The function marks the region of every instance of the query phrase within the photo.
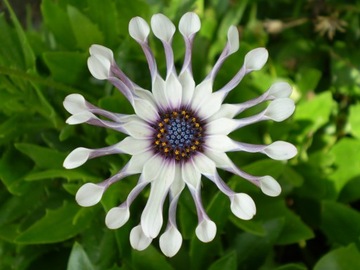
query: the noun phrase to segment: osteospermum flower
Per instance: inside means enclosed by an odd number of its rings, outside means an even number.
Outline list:
[[[116,64],[111,50],[99,45],[91,45],[88,66],[92,75],[99,80],[108,80],[123,93],[134,109],[135,114],[129,115],[110,112],[97,107],[87,102],[80,94],[71,94],[65,98],[64,106],[71,115],[67,120],[68,125],[84,123],[113,129],[127,135],[125,139],[113,145],[98,149],[78,148],[72,151],[64,161],[64,166],[69,169],[83,165],[88,159],[111,154],[128,154],[132,157],[119,172],[100,183],[86,183],[77,191],[76,200],[81,206],[89,207],[96,204],[110,185],[130,175],[140,174],[138,182],[125,201],[108,212],[105,221],[108,228],[115,229],[124,225],[130,217],[129,208],[136,197],[147,185],[151,186],[148,200],[142,213],[139,225],[133,228],[130,234],[130,243],[134,249],[143,250],[158,236],[163,226],[163,206],[165,199],[169,196],[169,211],[167,225],[159,240],[161,251],[168,256],[174,256],[182,245],[182,236],[177,227],[176,214],[178,199],[185,186],[189,189],[195,203],[198,217],[198,223],[195,232],[200,241],[207,242],[212,241],[216,234],[216,225],[206,214],[201,199],[201,177],[203,176],[211,181],[229,198],[231,211],[240,219],[250,220],[256,213],[255,203],[249,195],[232,191],[218,174],[217,167],[240,176],[257,186],[268,196],[278,196],[282,188],[272,176],[252,176],[239,169],[229,158],[226,153],[230,151],[241,151],[264,154],[275,160],[286,160],[296,156],[297,150],[292,144],[282,141],[276,141],[269,145],[254,145],[233,140],[227,135],[233,131],[254,123],[266,120],[282,121],[290,116],[294,110],[294,103],[289,97],[291,90],[290,84],[282,82],[275,83],[263,94],[257,98],[238,104],[222,104],[227,94],[235,88],[246,74],[261,69],[268,59],[268,51],[264,48],[257,48],[247,53],[243,65],[238,72],[225,86],[214,92],[213,87],[214,78],[227,57],[239,49],[239,39],[236,27],[232,26],[228,30],[226,46],[211,71],[201,83],[196,85],[192,76],[191,61],[192,46],[195,35],[200,30],[200,21],[196,13],[187,13],[180,19],[179,30],[185,41],[186,50],[183,67],[178,74],[175,69],[171,42],[176,29],[173,23],[164,15],[156,14],[151,19],[151,31],[163,44],[166,57],[167,72],[165,79],[159,75],[154,57],[148,43],[150,28],[143,18],[135,17],[129,23],[129,33],[144,51],[149,66],[152,82],[152,91],[143,89],[130,80]],[[247,109],[265,101],[271,101],[266,109],[256,115],[238,119],[237,115]]]

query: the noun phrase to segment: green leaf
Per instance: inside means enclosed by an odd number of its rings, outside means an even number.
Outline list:
[[[27,158],[19,157],[19,153],[12,150],[8,150],[2,155],[0,162],[0,179],[6,187],[8,191],[15,195],[21,195],[26,193],[32,186],[28,183],[24,183],[23,178],[28,172],[32,166],[31,162]]]
[[[75,242],[71,251],[70,257],[68,263],[67,270],[91,270],[96,268],[92,265],[92,264],[88,256],[83,248],[79,243]]]
[[[296,80],[298,86],[302,93],[306,94],[306,93],[310,92],[314,92],[314,91],[318,84],[320,79],[321,79],[322,73],[318,69],[310,68],[305,68],[296,73],[298,74],[297,75]]]
[[[264,226],[266,233],[264,237],[254,235],[249,233],[245,233],[239,234],[236,238],[235,246],[236,248],[238,263],[238,269],[258,269],[262,265],[269,253],[273,245],[283,229],[284,222],[284,218],[275,218],[264,223]]]
[[[173,268],[166,260],[164,255],[162,254],[156,249],[151,245],[148,248],[142,251],[133,251],[132,254],[132,267],[137,270],[141,270],[145,269],[152,270],[172,270]]]
[[[88,54],[76,52],[47,52],[43,54],[44,60],[48,67],[54,79],[60,81],[65,82],[63,83],[73,84],[78,81],[86,70],[86,61]]]
[[[360,104],[356,104],[351,106],[350,107],[349,117],[350,131],[354,137],[360,138]]]
[[[8,1],[9,0],[4,0],[4,2],[9,12],[11,20],[15,27],[16,32],[18,36],[18,38],[22,47],[23,56],[24,56],[27,70],[28,69],[35,70],[35,56],[33,51],[29,43],[24,30],[21,25]]]
[[[320,226],[321,230],[323,231],[330,241],[339,244],[346,245],[359,240],[360,232],[360,213],[354,210],[349,207],[339,203],[331,201],[322,201],[322,218]]]
[[[360,269],[360,253],[358,249],[355,244],[351,244],[345,247],[341,247],[328,253],[320,259],[314,267],[314,270],[349,270]]]
[[[74,33],[72,29],[68,15],[66,11],[62,9],[61,5],[51,0],[43,0],[41,3],[41,9],[44,21],[47,26],[53,34],[55,39],[58,43],[63,45],[68,48],[73,48],[76,41],[75,38]]]
[[[333,101],[331,91],[327,91],[320,94],[310,98],[309,100],[305,100],[297,105],[293,119],[300,125],[299,130],[301,138],[304,139],[305,136],[311,135],[321,127],[329,122],[329,118],[331,114],[333,107],[334,102]]]
[[[301,264],[290,263],[290,264],[283,265],[276,268],[275,270],[306,270],[308,269],[305,265]]]
[[[351,180],[356,177],[360,174],[360,141],[348,138],[343,138],[331,149],[330,153],[334,158],[335,170],[329,177],[333,184],[337,192],[340,192],[343,187]]]
[[[276,218],[282,218],[284,222],[282,231],[281,232],[276,240],[276,243],[283,245],[295,243],[312,238],[314,235],[313,231],[301,220],[299,216],[292,211],[285,205],[285,201],[277,199],[271,198],[266,198],[262,197],[257,199],[257,210],[258,208],[257,218],[264,220],[270,220]]]
[[[38,244],[55,243],[70,239],[85,229],[88,224],[92,221],[96,212],[93,208],[80,208],[74,203],[66,202],[60,207],[53,210],[47,210],[45,215],[18,236],[15,241],[20,244]]]
[[[235,251],[233,251],[223,256],[212,264],[209,268],[209,270],[225,270],[223,269],[230,270],[234,270],[238,269],[237,266],[237,256]]]
[[[233,215],[230,217],[230,221],[237,227],[243,230],[252,234],[260,236],[264,236],[265,234],[264,226],[263,226],[262,222],[260,222],[252,220],[244,220],[240,219]]]
[[[48,169],[62,168],[62,164],[65,158],[65,154],[61,153],[56,150],[39,146],[33,144],[23,143],[17,143],[15,146],[17,149],[32,159],[39,168]]]
[[[34,181],[47,179],[56,178],[64,178],[70,181],[73,180],[79,180],[94,181],[98,179],[98,178],[84,170],[76,169],[77,170],[57,169],[52,169],[54,170],[48,169],[50,170],[39,171],[41,172],[34,172],[36,171],[31,172],[25,176],[25,180],[30,181]]]
[[[73,29],[78,47],[84,50],[87,50],[91,44],[104,44],[104,38],[97,25],[91,22],[89,18],[82,13],[75,7],[68,5],[67,8],[67,12],[70,20],[71,28]]]

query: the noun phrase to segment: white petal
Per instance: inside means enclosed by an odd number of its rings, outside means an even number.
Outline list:
[[[135,100],[134,98],[134,104],[133,106],[136,114],[141,118],[146,121],[151,123],[155,121],[155,120],[159,118],[159,116],[155,107],[148,101],[144,99],[140,99],[136,98]]]
[[[147,41],[150,32],[150,28],[146,21],[142,18],[140,17],[135,17],[131,19],[129,23],[129,32],[131,37],[140,43],[143,43]]]
[[[137,120],[134,119],[124,124],[123,127],[129,134],[131,136],[137,139],[146,139],[152,136],[154,132],[154,130],[145,122],[139,119]]]
[[[151,244],[152,240],[152,238],[148,237],[144,234],[140,225],[138,225],[131,230],[130,235],[130,242],[132,247],[137,250],[141,251],[145,249]]]
[[[152,87],[152,92],[155,100],[159,107],[165,110],[169,108],[169,104],[167,100],[166,93],[165,81],[158,75],[154,79]]]
[[[212,135],[206,137],[205,142],[206,146],[215,151],[222,152],[226,152],[231,151],[234,149],[236,149],[236,144],[234,144],[233,140],[231,140],[228,136],[224,135]]]
[[[180,82],[182,86],[182,104],[184,105],[188,105],[190,102],[193,96],[195,88],[195,83],[193,77],[191,73],[187,68],[183,73],[180,74],[179,79]]]
[[[176,164],[175,171],[175,176],[174,181],[171,186],[170,189],[171,192],[173,196],[177,196],[176,195],[181,193],[185,186],[185,184],[182,178],[181,173],[181,168],[179,164]]]
[[[292,91],[292,87],[286,82],[277,82],[272,85],[271,86],[268,91],[268,95],[274,98],[286,98],[290,96]]]
[[[267,61],[268,57],[268,51],[264,48],[256,48],[247,53],[245,57],[244,64],[246,68],[246,70],[250,71],[255,70],[259,70],[264,66]]]
[[[168,257],[173,257],[179,250],[182,244],[182,237],[179,231],[178,231],[176,227],[172,226],[170,226],[161,236],[159,240],[159,243],[161,251]]]
[[[128,208],[128,207],[121,206],[119,207],[115,207],[109,210],[109,211],[106,216],[105,220],[106,226],[110,229],[117,229],[123,226],[128,220],[130,216],[130,212]]]
[[[297,150],[295,146],[287,142],[281,141],[277,141],[265,147],[263,151],[266,155],[275,160],[287,160],[292,158],[297,154]]]
[[[110,72],[111,62],[106,59],[107,58],[92,55],[92,56],[89,57],[87,61],[88,68],[93,77],[94,77],[99,80],[104,80],[109,78],[110,74]]]
[[[86,148],[80,147],[75,149],[65,158],[63,165],[66,169],[71,169],[76,168],[84,164],[88,159],[91,152],[91,150]]]
[[[82,186],[79,189],[76,194],[76,200],[79,205],[85,207],[92,206],[96,204],[100,201],[105,190],[105,187],[92,183],[87,183]]]
[[[128,136],[117,145],[117,148],[121,149],[123,152],[131,155],[135,155],[148,151],[151,146],[151,142],[148,140],[140,139],[136,139],[130,136]]]
[[[83,111],[87,111],[88,109],[86,105],[86,102],[83,96],[79,94],[71,94],[67,96],[66,97],[63,103],[64,107],[69,113],[74,114],[79,113]]]
[[[208,119],[208,121],[212,121],[221,118],[228,118],[230,119],[237,115],[239,109],[238,105],[234,104],[222,104],[219,110],[220,111],[218,111]]]
[[[163,222],[163,217],[162,213],[163,209],[163,203],[175,176],[175,163],[169,163],[164,166],[156,180],[152,182],[151,187],[150,194],[146,205],[141,216],[141,224],[144,234],[149,237],[153,238],[157,237],[161,229]]]
[[[206,132],[210,135],[216,135],[218,134],[223,135],[227,135],[236,129],[238,125],[237,121],[233,119],[225,118],[220,118],[208,123],[206,126]]]
[[[207,219],[203,219],[198,225],[196,228],[196,234],[199,240],[206,243],[212,241],[216,235],[216,229],[217,231],[216,224],[212,221]]]
[[[92,45],[91,45],[89,49],[90,55],[93,55],[98,57],[102,57],[106,59],[107,61],[112,62],[114,59],[113,53],[111,49],[108,48],[101,45],[94,44]]]
[[[280,98],[272,101],[268,106],[265,111],[265,116],[277,122],[280,122],[286,119],[292,115],[295,109],[295,106],[294,101],[289,98]]]
[[[186,12],[181,18],[179,24],[179,30],[182,35],[189,38],[194,34],[200,30],[201,24],[200,20],[197,14],[193,12]]]
[[[163,166],[164,160],[160,155],[156,155],[154,156],[146,162],[143,168],[143,175],[145,180],[149,182],[153,181],[159,174]]]
[[[178,79],[175,75],[174,73],[171,73],[166,81],[166,93],[167,99],[172,108],[176,108],[176,109],[180,107],[182,98],[182,87]]]
[[[132,156],[128,163],[127,168],[127,172],[130,174],[137,174],[142,172],[144,167],[144,165],[152,156],[153,158],[153,151],[151,150]]]
[[[197,155],[193,157],[193,162],[196,168],[201,174],[208,175],[214,175],[216,172],[216,166],[214,162],[205,155],[201,153],[198,153]]]
[[[210,94],[206,100],[204,96],[204,101],[200,106],[198,109],[198,115],[204,119],[207,119],[220,110],[222,102],[223,102],[223,93],[221,92],[216,92],[211,94]]]
[[[82,112],[75,114],[69,117],[66,121],[67,124],[72,125],[84,123],[90,120],[91,119],[96,118],[96,116],[90,112],[88,111],[82,111]]]
[[[182,177],[184,182],[188,185],[192,187],[196,190],[200,188],[201,179],[201,175],[199,171],[195,168],[192,162],[187,162],[182,165]]]
[[[230,26],[230,28],[228,30],[227,36],[230,47],[230,51],[229,54],[233,54],[235,52],[239,49],[239,34],[237,28],[234,26]]]
[[[229,157],[223,152],[216,152],[212,150],[208,149],[206,149],[205,152],[206,155],[215,162],[216,166],[216,167],[224,169],[233,167],[232,166],[232,163]]]
[[[197,109],[204,101],[205,100],[209,97],[212,92],[212,88],[213,84],[212,80],[208,79],[206,79],[198,85],[196,87],[194,91],[194,94],[191,103],[192,103],[191,106],[193,109]]]
[[[151,27],[153,32],[156,37],[163,41],[170,43],[174,34],[176,29],[174,25],[165,15],[161,14],[156,14],[152,16],[151,21]]]
[[[269,176],[264,176],[259,178],[260,182],[260,187],[263,193],[269,196],[274,197],[278,196],[281,192],[281,187],[279,184],[273,177]]]
[[[236,215],[239,219],[240,218],[244,220],[248,220],[252,218],[255,215],[256,211],[256,207],[254,202],[252,198],[248,195],[244,193],[238,193],[231,197],[231,210],[235,216]]]

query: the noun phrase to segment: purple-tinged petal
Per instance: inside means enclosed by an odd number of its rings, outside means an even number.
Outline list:
[[[135,17],[131,19],[129,23],[129,30],[130,36],[134,39],[139,43],[143,43],[147,42],[150,31],[150,28],[146,21],[143,18],[139,17]]]
[[[145,249],[151,244],[152,240],[153,239],[145,235],[140,224],[131,230],[130,235],[130,243],[133,248],[137,250],[141,251]]]
[[[245,57],[244,63],[245,69],[246,67],[247,72],[259,70],[266,64],[268,57],[268,51],[264,48],[256,48],[247,53]]]
[[[80,187],[76,194],[76,199],[77,203],[81,206],[86,207],[92,206],[96,204],[101,200],[102,196],[106,189],[106,187],[105,186],[92,183],[86,183]]]

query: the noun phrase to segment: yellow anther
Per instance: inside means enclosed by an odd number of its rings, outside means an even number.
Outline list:
[[[163,129],[162,127],[160,130],[161,133],[164,133],[165,131],[164,127]]]
[[[180,151],[178,150],[176,150],[174,151],[175,155],[179,155],[180,153]]]
[[[164,148],[164,152],[167,153],[169,152],[169,148],[165,147],[167,148]]]
[[[161,132],[160,134],[159,132],[157,135],[157,138],[161,138],[162,136]]]
[[[199,123],[195,123],[195,127],[198,128],[200,127],[200,124]]]
[[[166,146],[168,144],[166,142],[162,142],[161,144],[162,146]]]
[[[164,125],[161,121],[158,125],[159,127],[163,127]]]
[[[159,139],[158,141],[157,139],[155,142],[156,145],[159,145],[160,143]]]
[[[196,118],[194,116],[192,119],[192,122],[196,122]]]
[[[186,115],[186,111],[184,110],[182,110],[181,114],[184,115]]]
[[[191,146],[192,151],[193,150],[196,150],[197,148],[197,147],[193,145],[194,146]]]
[[[200,143],[200,142],[196,140],[194,143],[196,144],[194,145],[199,145]]]
[[[170,122],[169,121],[169,118],[165,118],[164,121],[166,123]]]

